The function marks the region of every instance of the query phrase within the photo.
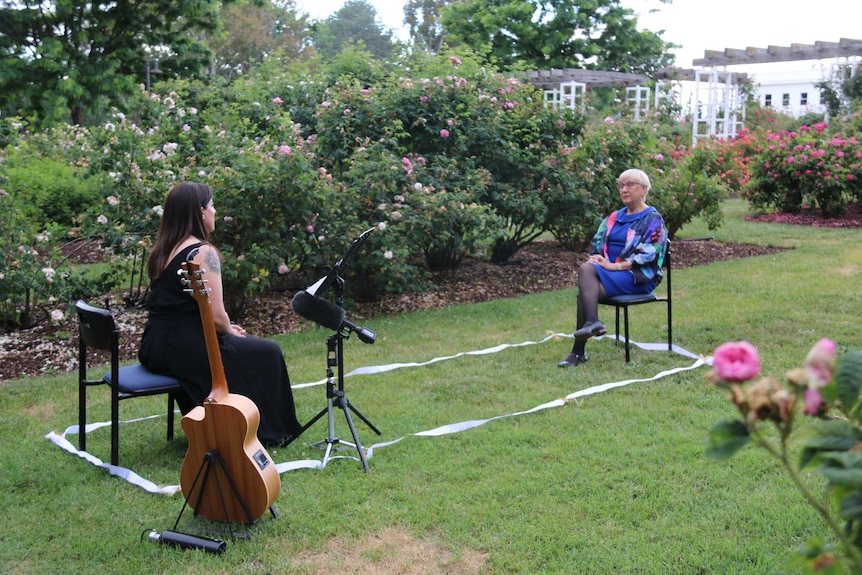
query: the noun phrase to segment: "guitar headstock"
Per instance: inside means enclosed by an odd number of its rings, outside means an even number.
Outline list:
[[[200,265],[192,261],[186,261],[181,264],[183,268],[177,271],[181,282],[186,287],[185,291],[192,294],[199,304],[208,302],[208,295],[212,290],[206,287],[207,280],[203,278],[205,271]]]

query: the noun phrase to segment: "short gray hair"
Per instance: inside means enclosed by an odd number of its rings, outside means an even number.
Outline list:
[[[618,177],[618,182],[624,179],[631,181],[633,181],[645,186],[648,193],[651,189],[651,184],[648,176],[643,170],[631,168],[625,171]]]

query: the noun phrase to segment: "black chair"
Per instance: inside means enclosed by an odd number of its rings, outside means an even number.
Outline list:
[[[668,244],[663,264],[665,271],[663,282],[666,287],[666,296],[658,296],[654,293],[617,296],[600,300],[600,304],[615,307],[615,337],[618,342],[620,338],[620,312],[622,309],[624,320],[624,336],[625,358],[626,363],[630,362],[629,307],[652,303],[665,303],[667,307],[668,350],[672,352],[672,294],[671,251],[670,242]]]
[[[111,465],[118,465],[119,437],[119,401],[130,398],[162,394],[168,394],[167,427],[167,439],[172,441],[174,434],[174,411],[177,397],[181,392],[179,381],[171,377],[152,373],[139,364],[119,368],[119,333],[113,316],[109,310],[93,307],[80,300],[74,304],[79,320],[79,435],[78,448],[82,451],[86,450],[86,421],[87,387],[105,384],[111,388]],[[100,379],[87,379],[87,353],[90,348],[110,352],[110,370]]]

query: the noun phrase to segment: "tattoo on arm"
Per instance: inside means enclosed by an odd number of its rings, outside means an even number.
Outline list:
[[[220,274],[220,260],[218,255],[215,249],[209,249],[205,257],[205,264],[208,269],[212,272],[216,274]]]

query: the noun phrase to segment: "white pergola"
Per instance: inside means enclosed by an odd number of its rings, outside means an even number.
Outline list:
[[[748,82],[748,74],[727,71],[728,66],[808,60],[834,59],[833,68],[851,65],[854,74],[862,56],[862,41],[842,38],[837,42],[816,42],[812,44],[792,44],[788,46],[749,47],[744,49],[727,48],[722,51],[705,50],[704,58],[693,60],[693,69],[665,68],[657,71],[653,77],[645,75],[569,68],[532,71],[526,74],[529,81],[544,91],[545,102],[549,105],[583,110],[585,93],[592,87],[626,87],[626,103],[631,107],[636,121],[649,109],[651,100],[657,108],[660,104],[662,83],[687,81],[694,82],[692,146],[700,139],[714,137],[725,138],[734,136],[745,124],[745,107],[741,87]],[[656,87],[652,98],[649,86],[654,83]]]

